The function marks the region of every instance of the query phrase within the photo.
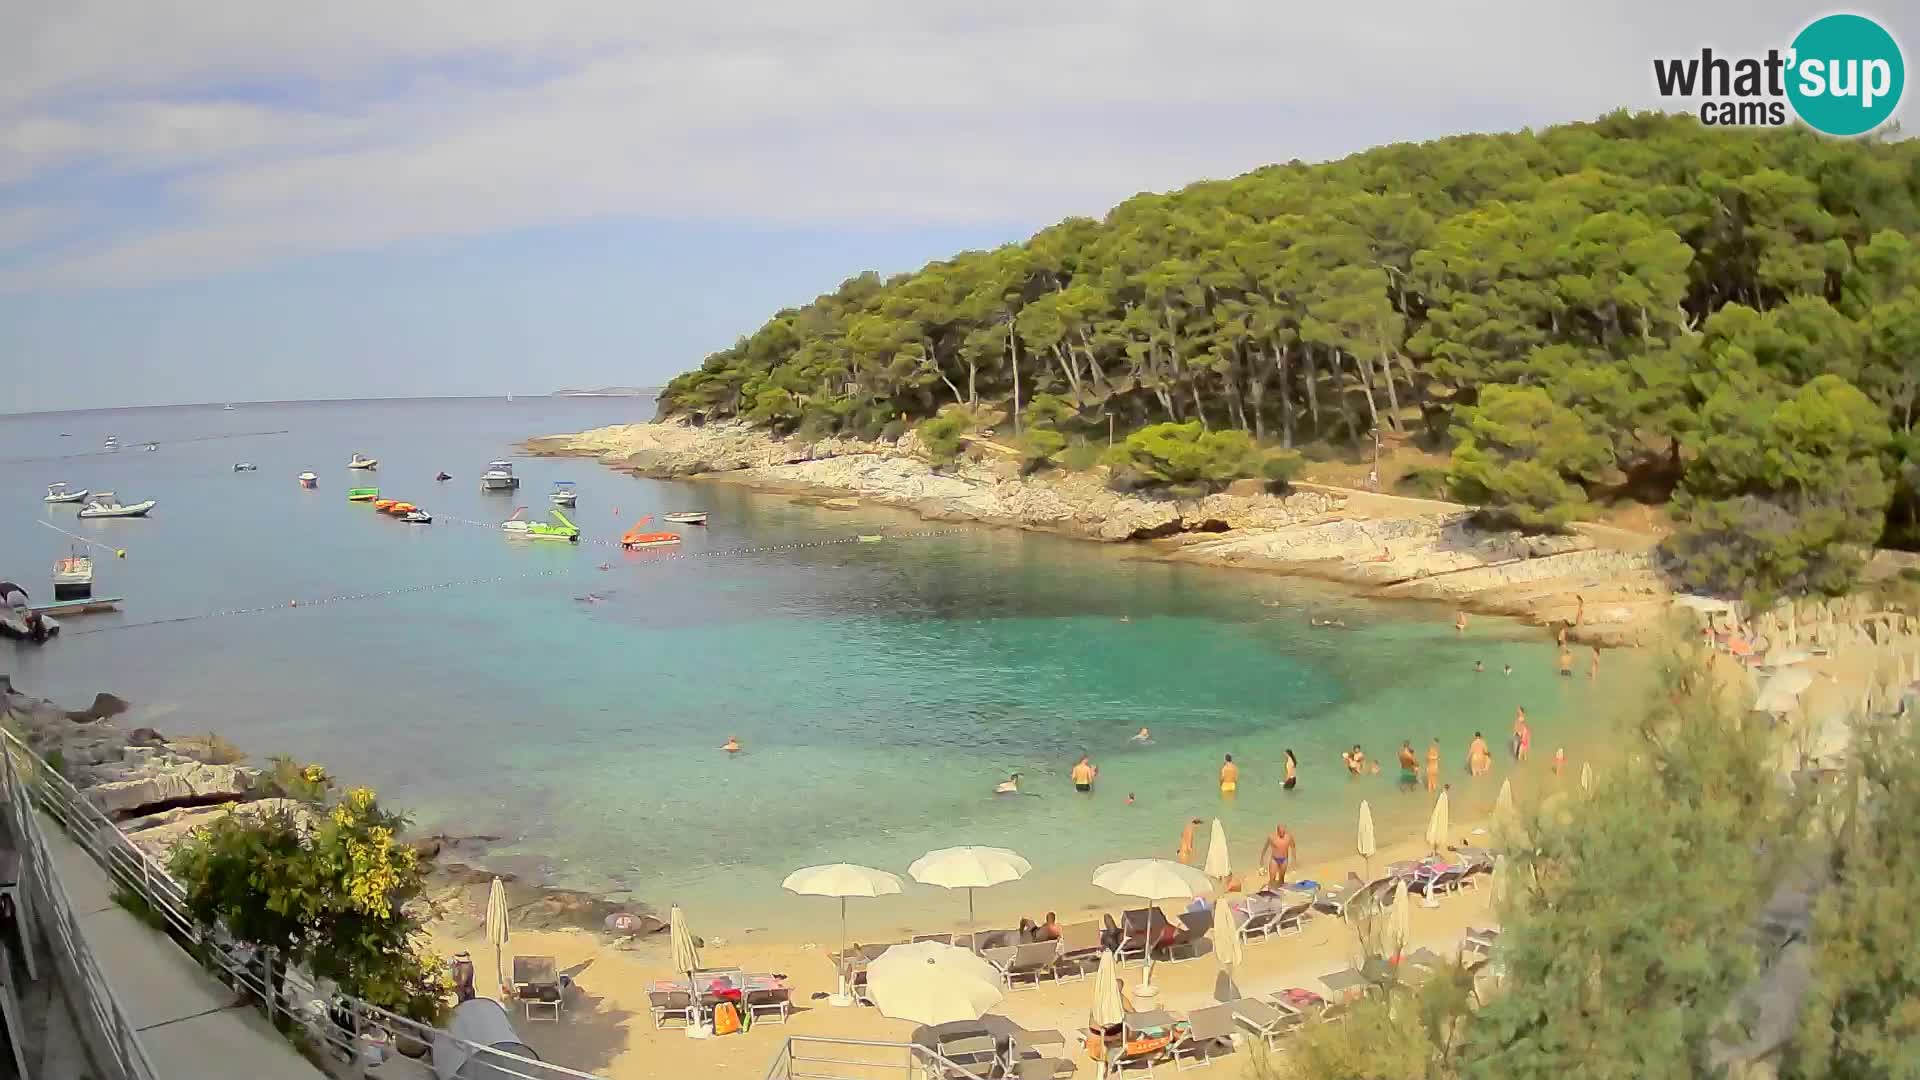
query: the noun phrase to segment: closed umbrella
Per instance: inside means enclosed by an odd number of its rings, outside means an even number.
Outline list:
[[[868,992],[884,1016],[930,1025],[975,1019],[1005,998],[1005,982],[999,970],[970,950],[933,941],[893,946],[872,962],[868,969]]]
[[[1445,851],[1449,826],[1448,814],[1449,794],[1443,790],[1439,795],[1435,803],[1427,830],[1427,841],[1434,852]]]
[[[1123,1024],[1125,1017],[1125,1009],[1118,983],[1115,954],[1109,950],[1101,952],[1095,975],[1095,987],[1089,1026],[1103,1031]]]
[[[783,888],[796,894],[835,897],[840,899],[843,957],[847,946],[846,899],[850,897],[870,898],[902,892],[902,883],[898,877],[885,871],[853,864],[838,863],[803,868],[792,873],[783,881]],[[838,993],[828,999],[833,1005],[844,1007],[853,1003],[846,981],[845,965],[842,965]]]
[[[1223,899],[1214,906],[1214,920],[1210,931],[1212,938],[1216,960],[1223,968],[1231,968],[1244,960],[1244,943],[1239,932],[1240,923],[1231,905]]]
[[[1204,865],[1204,871],[1207,876],[1223,883],[1232,873],[1225,830],[1220,818],[1215,818],[1212,823],[1209,846]]]
[[[1370,860],[1377,852],[1374,821],[1369,802],[1363,799],[1359,808],[1359,814],[1356,851],[1362,856],[1367,878],[1371,881]]]
[[[688,976],[691,999],[697,1003],[699,999],[698,991],[694,984],[695,973],[700,969],[699,947],[688,927],[683,912],[677,904],[670,908],[669,919],[670,951],[675,971]]]
[[[1390,952],[1396,963],[1405,950],[1410,939],[1410,906],[1408,898],[1409,894],[1406,882],[1402,879],[1396,883],[1393,899],[1389,914],[1388,942],[1391,946]]]
[[[1020,879],[1031,870],[1031,864],[1013,851],[1003,848],[968,846],[959,846],[929,852],[909,866],[909,874],[915,881],[950,889],[965,888],[968,896],[968,926],[971,935],[974,922],[973,890]]]
[[[1497,911],[1506,898],[1509,886],[1508,856],[1496,854],[1490,876],[1489,899],[1489,907]]]
[[[1494,810],[1494,829],[1496,842],[1502,844],[1514,842],[1518,821],[1510,779],[1504,779],[1497,795]]]
[[[1171,860],[1161,859],[1136,859],[1104,864],[1096,869],[1091,884],[1113,893],[1153,901],[1191,898],[1203,895],[1212,888],[1212,883],[1202,871]],[[1149,904],[1147,910],[1145,969],[1141,984],[1144,991],[1152,990],[1152,978],[1155,905]]]
[[[1583,792],[1591,794],[1595,781],[1593,772],[1590,763],[1583,763],[1579,779],[1579,783]]]
[[[509,914],[503,880],[497,876],[492,879],[485,915],[485,927],[488,942],[494,946],[496,951],[496,985],[504,987],[505,983],[503,971],[502,951],[509,938]]]

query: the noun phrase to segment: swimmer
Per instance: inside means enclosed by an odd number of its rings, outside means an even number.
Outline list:
[[[1482,732],[1476,731],[1469,747],[1469,761],[1470,775],[1478,777],[1489,772],[1491,767],[1491,756]]]
[[[1129,792],[1124,801],[1124,805],[1133,805],[1135,802],[1135,797],[1133,793]]]
[[[1457,616],[1454,626],[1457,632],[1463,632],[1468,628],[1469,622],[1468,614],[1463,610],[1457,612]]]
[[[1071,778],[1076,791],[1085,794],[1091,793],[1094,781],[1097,776],[1098,768],[1091,763],[1089,755],[1084,754],[1072,768],[1071,773]]]
[[[1130,741],[1141,744],[1150,744],[1152,740],[1149,728],[1144,726],[1132,737]]]
[[[1006,780],[997,785],[994,790],[994,794],[998,795],[1007,794],[1020,794],[1019,785],[1021,774],[1015,772]]]
[[[604,600],[599,594],[590,592],[591,593],[575,597],[576,601],[586,603],[596,603]]]
[[[1504,665],[1503,674],[1509,676],[1513,673],[1512,665],[1509,663]]]
[[[741,752],[743,748],[736,736],[729,736],[727,740],[720,749],[729,753],[737,753]]]
[[[1283,783],[1283,790],[1291,791],[1295,789],[1297,782],[1297,760],[1293,751],[1289,748],[1284,751],[1285,776]]]
[[[1224,760],[1219,772],[1219,782],[1221,793],[1225,795],[1231,795],[1236,792],[1239,773],[1238,766],[1234,763],[1231,753],[1224,755]]]
[[[1352,776],[1357,777],[1361,775],[1366,765],[1366,758],[1359,744],[1355,744],[1350,750],[1342,752],[1342,760]]]
[[[608,571],[612,569],[610,562],[603,562],[596,568],[602,571]]]
[[[1477,673],[1481,673],[1485,670],[1483,662],[1480,660],[1475,660],[1473,670]]]

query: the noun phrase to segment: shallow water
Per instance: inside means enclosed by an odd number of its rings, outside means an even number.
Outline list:
[[[0,664],[22,688],[74,702],[108,689],[137,703],[135,720],[171,733],[216,731],[260,756],[283,751],[373,785],[425,826],[506,836],[484,859],[574,886],[699,907],[703,923],[803,933],[838,916],[830,900],[797,901],[777,889],[786,871],[818,861],[855,861],[899,871],[928,848],[964,843],[1011,845],[1036,865],[1030,880],[977,895],[983,919],[1094,900],[1084,880],[1106,858],[1170,854],[1184,818],[1221,816],[1243,867],[1275,819],[1298,830],[1305,862],[1347,850],[1356,801],[1371,798],[1384,840],[1425,820],[1426,798],[1394,791],[1393,771],[1350,782],[1337,755],[1354,741],[1386,760],[1401,739],[1440,739],[1448,781],[1463,781],[1465,745],[1476,728],[1500,751],[1516,705],[1527,706],[1538,758],[1591,744],[1604,716],[1639,700],[1646,662],[1614,652],[1599,683],[1556,677],[1545,633],[1490,618],[1457,635],[1448,610],[1361,600],[1312,581],[1151,561],[1145,552],[1001,530],[931,525],[882,508],[841,513],[726,486],[642,481],[581,460],[521,459],[518,497],[481,494],[477,474],[525,436],[648,418],[650,401],[538,399],[344,403],[140,410],[0,418],[0,573],[40,595],[69,542],[37,519],[126,548],[126,560],[96,557],[99,593],[128,597],[125,614],[71,619],[67,635],[41,650],[0,643]],[[514,543],[489,526],[523,503],[538,514],[555,479],[578,482],[583,545]],[[39,499],[54,479],[161,501],[150,520],[83,522]],[[343,500],[352,450],[380,457],[379,487],[439,514],[434,526],[409,526]],[[688,507],[714,514],[677,549],[627,554],[607,545],[640,515]],[[874,902],[873,917],[902,923],[962,916],[964,899],[913,885],[905,897]],[[1065,772],[1083,750],[1102,768],[1093,796],[1074,794]],[[1238,797],[1223,803],[1213,778],[1225,752],[1244,769]],[[1280,755],[1290,746],[1302,762],[1299,790],[1280,790]],[[1491,801],[1492,780],[1455,789],[1464,812]],[[1028,795],[994,798],[990,788],[1016,770]],[[304,468],[321,474],[317,492],[293,483]],[[716,750],[729,734],[748,748],[736,757]],[[1345,629],[1312,629],[1309,617],[1343,619]],[[133,449],[97,453],[108,432]],[[1128,740],[1145,724],[1153,745]]]

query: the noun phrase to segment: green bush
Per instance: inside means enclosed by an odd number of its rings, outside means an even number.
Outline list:
[[[1414,465],[1408,469],[1395,481],[1393,488],[1398,493],[1410,496],[1443,499],[1450,495],[1448,471],[1444,468],[1426,465]]]
[[[1050,464],[1055,455],[1066,449],[1066,437],[1049,427],[1035,427],[1024,432],[1018,443],[1021,454],[1023,472],[1031,473]]]
[[[262,788],[271,796],[291,799],[310,804],[319,804],[326,801],[333,789],[333,781],[322,766],[315,764],[303,764],[285,755],[271,757],[267,774],[261,781]]]
[[[1082,472],[1092,469],[1100,463],[1105,450],[1104,446],[1089,442],[1083,438],[1074,440],[1056,459],[1057,464],[1068,470]]]
[[[971,417],[964,410],[952,409],[921,423],[917,430],[920,438],[936,465],[947,465],[957,459],[963,444],[962,437],[971,425]]]
[[[1132,433],[1103,456],[1115,469],[1116,485],[1124,487],[1174,486],[1212,490],[1238,479],[1259,477],[1282,483],[1296,473],[1303,461],[1296,452],[1261,449],[1247,432],[1236,430],[1206,431],[1199,422],[1181,424],[1165,423],[1151,425]]]

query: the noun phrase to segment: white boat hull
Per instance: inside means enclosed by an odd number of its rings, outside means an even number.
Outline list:
[[[708,514],[704,512],[678,512],[661,515],[663,520],[679,524],[694,525],[706,525],[708,518]]]
[[[482,490],[512,490],[518,487],[519,483],[518,479],[514,477],[483,477],[481,481]]]
[[[95,504],[83,508],[77,513],[80,518],[111,518],[144,517],[156,504],[156,500],[147,500],[142,502],[125,506],[116,505],[106,506]]]
[[[59,495],[49,495],[45,497],[44,501],[50,504],[58,504],[75,503],[83,501],[89,493],[83,490],[76,492],[72,492]]]
[[[630,541],[626,541],[623,546],[629,549],[664,547],[678,545],[681,541],[679,537]]]

